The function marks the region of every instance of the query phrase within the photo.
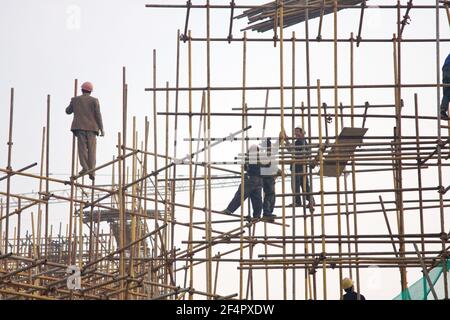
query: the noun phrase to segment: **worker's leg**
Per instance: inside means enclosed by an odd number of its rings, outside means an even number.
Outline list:
[[[297,205],[301,205],[302,201],[301,202],[300,188],[302,181],[301,172],[302,171],[297,168],[296,168],[294,176],[294,185],[295,189],[292,191],[296,194],[295,197],[295,204]]]
[[[311,192],[308,174],[307,173],[306,166],[302,166],[302,173],[303,175],[301,177],[301,184],[303,192],[308,193],[310,193]],[[306,198],[309,202],[314,203],[314,200],[312,195],[307,195]]]
[[[229,204],[227,208],[227,210],[231,212],[232,213],[234,212],[240,207],[241,203],[241,190],[242,184],[241,184],[238,189],[233,198]],[[244,201],[246,200],[249,195],[250,191],[248,178],[246,176],[244,179]]]
[[[262,206],[262,198],[261,194],[262,188],[262,179],[259,177],[251,177],[250,180],[249,184],[250,188],[250,198],[252,206],[253,212],[253,218],[257,218],[261,216]]]
[[[272,213],[274,208],[275,202],[275,179],[272,177],[264,177],[263,180],[264,202],[263,200],[263,213],[264,215]]]
[[[94,132],[89,132],[87,133],[88,149],[88,160],[89,168],[90,170],[95,168],[96,164],[96,133]]]
[[[88,143],[86,133],[86,131],[76,130],[75,134],[77,138],[77,142],[78,150],[79,160],[83,170],[89,170],[88,153]]]

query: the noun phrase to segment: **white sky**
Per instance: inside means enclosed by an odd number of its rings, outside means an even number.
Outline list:
[[[184,27],[185,10],[147,9],[144,4],[164,1],[129,1],[3,0],[0,15],[0,136],[0,162],[2,168],[6,167],[9,99],[10,88],[15,87],[13,168],[18,169],[34,162],[40,163],[29,172],[37,173],[40,164],[41,135],[46,120],[46,95],[51,94],[51,131],[50,172],[57,178],[66,179],[70,171],[71,144],[70,117],[65,115],[64,110],[73,94],[73,79],[93,81],[95,89],[93,95],[99,98],[107,137],[98,140],[98,165],[112,159],[122,122],[121,97],[122,66],[126,66],[129,89],[129,126],[133,115],[137,117],[139,139],[143,137],[144,116],[148,116],[152,124],[152,94],[143,90],[152,86],[152,50],[157,49],[157,87],[164,87],[167,80],[173,87],[175,82],[176,32]],[[355,84],[393,84],[393,61],[392,44],[363,43],[355,51]],[[405,43],[402,47],[402,82],[411,84],[436,83],[436,49],[434,43]],[[242,82],[242,42],[213,42],[211,50],[212,86],[240,86]],[[258,43],[248,42],[247,86],[279,85],[279,48],[274,48],[272,43]],[[362,293],[369,299],[392,299],[400,290],[399,273],[397,269],[361,270]],[[333,85],[333,47],[331,43],[311,43],[311,83],[321,80],[322,85]],[[396,31],[396,11],[366,10],[362,38],[391,38]],[[435,10],[411,10],[412,22],[405,27],[404,38],[435,38]],[[405,102],[404,114],[414,115],[413,94],[419,93],[420,115],[437,115],[436,89],[404,89],[401,95]],[[355,104],[394,104],[394,90],[355,90]],[[231,112],[231,108],[241,106],[241,91],[212,92],[212,112]],[[193,86],[206,86],[205,43],[193,42]],[[392,188],[392,173],[358,174],[357,189],[373,189]],[[220,264],[219,293],[228,294],[237,292],[239,281],[236,265]],[[359,10],[350,9],[338,12],[339,37],[349,38],[352,31],[356,36],[359,20]],[[382,214],[378,212],[359,217],[359,234],[387,233]],[[213,117],[212,137],[222,137],[241,128],[240,118]],[[228,33],[229,9],[211,12],[211,37],[226,37]],[[368,135],[392,135],[394,121],[369,118],[366,124]],[[212,151],[213,161],[231,161],[241,148],[239,143],[223,143]],[[349,44],[339,44],[339,84],[349,84]],[[306,85],[304,42],[296,44],[296,85]],[[205,33],[205,11],[192,10],[190,24],[193,37],[203,37]],[[234,188],[214,189],[213,209],[222,210],[235,192]],[[15,176],[11,187],[14,193],[37,191],[39,183]],[[425,232],[440,232],[439,210],[426,210]],[[271,271],[271,298],[282,298],[282,274],[279,270]],[[328,271],[328,298],[338,298],[338,271]],[[51,220],[56,226],[67,223],[68,213],[64,206],[56,206],[51,213]],[[264,107],[265,91],[247,92],[248,107]],[[407,211],[406,216],[406,233],[419,231],[418,211]],[[181,87],[187,86],[187,44],[181,43]],[[423,187],[438,186],[436,168],[432,167],[423,171]],[[291,84],[291,45],[285,44],[285,85]],[[255,298],[264,298],[264,272],[259,270],[255,275]],[[323,21],[322,38],[333,38],[333,17],[329,14]],[[436,121],[425,120],[420,123],[422,135],[436,135]],[[158,117],[158,149],[162,153],[165,139],[164,117]],[[450,39],[447,16],[443,10],[440,15],[441,39]],[[280,118],[268,118],[267,135],[276,136],[280,128]],[[262,118],[254,117],[248,122],[254,127],[248,135],[259,136],[262,128]],[[297,38],[304,37],[304,23],[285,29],[285,36],[289,38],[294,30]],[[417,187],[417,172],[404,173],[404,186]],[[304,298],[303,271],[297,271],[297,298]],[[327,218],[326,227],[327,234],[337,234],[336,218]],[[234,22],[234,38],[243,37],[239,30],[247,24],[243,19]],[[187,117],[180,119],[179,138],[187,137]],[[197,268],[195,282],[200,290],[204,282],[203,268]],[[389,245],[373,247],[361,245],[360,250],[388,251],[393,248]],[[448,54],[448,42],[441,42],[439,66]],[[413,121],[405,120],[403,127],[405,135],[414,135]],[[333,105],[333,91],[322,91],[322,101]],[[339,90],[339,102],[349,105],[349,91]],[[422,275],[417,269],[408,272],[409,284],[414,282]],[[296,90],[296,105],[306,101],[306,91]],[[197,91],[193,97],[195,111],[200,111],[201,92]],[[273,107],[279,106],[279,94],[271,92],[269,104]],[[158,112],[165,109],[165,93],[158,94]],[[187,93],[180,95],[180,111],[187,111]],[[317,18],[310,23],[310,37],[316,37],[318,22]],[[335,179],[326,179],[325,191],[336,190]],[[271,38],[273,34],[248,32],[248,37]],[[176,214],[182,222],[188,219],[187,211],[179,208]],[[180,142],[179,156],[188,153],[188,142]],[[98,183],[108,183],[110,172],[102,171]],[[362,201],[377,201],[378,194],[357,197]],[[30,210],[23,213],[24,229],[29,228]],[[270,226],[271,235],[281,235],[281,227]],[[371,1],[369,5],[395,4],[396,1]],[[186,193],[179,193],[178,202],[189,203]],[[291,90],[285,93],[286,105],[291,106]],[[448,167],[443,167],[444,186],[449,177]],[[417,193],[405,193],[405,199],[417,199]],[[393,110],[372,110],[368,112],[393,114]],[[225,246],[216,246],[212,253],[227,250]],[[384,200],[394,200],[394,194],[383,194]],[[321,276],[318,272],[318,292],[321,297]],[[247,0],[244,4],[259,4],[265,1]],[[170,108],[174,111],[174,94],[170,95]],[[434,1],[414,1],[415,4],[434,4]],[[424,197],[437,198],[436,192],[428,192]],[[312,90],[312,105],[316,105],[316,91]],[[203,205],[200,191],[195,205]],[[312,127],[313,136],[317,134],[316,119]],[[257,234],[262,236],[262,224],[257,226]],[[396,229],[395,216],[390,215],[391,223]],[[180,242],[185,237],[184,230],[180,230]],[[262,253],[263,247],[257,247],[255,255]],[[315,228],[319,231],[320,221],[316,218]],[[5,191],[5,181],[0,183],[0,190]],[[296,230],[303,230],[303,223],[299,222]],[[336,252],[336,247],[329,246],[328,252]],[[285,126],[291,128],[291,121],[286,119]],[[445,208],[447,231],[449,215]],[[297,245],[297,252],[303,252],[303,246]],[[198,126],[198,117],[194,122],[195,133]],[[51,184],[53,190],[64,187]],[[330,124],[330,132],[334,133],[334,124]],[[216,228],[227,230],[230,225]],[[290,283],[287,296],[291,298]],[[222,4],[230,1],[211,1]],[[317,179],[314,190],[319,190]],[[192,1],[199,5],[205,1]],[[201,221],[202,213],[195,217]],[[198,240],[203,234],[195,234]],[[174,154],[170,143],[170,154]],[[376,206],[366,209],[380,209]]]

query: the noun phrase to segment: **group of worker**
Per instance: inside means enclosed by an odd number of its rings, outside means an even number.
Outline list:
[[[276,217],[273,213],[276,199],[275,186],[276,178],[281,175],[281,171],[278,166],[278,161],[277,157],[280,147],[284,146],[286,151],[294,156],[290,166],[291,172],[291,185],[294,196],[294,201],[290,206],[298,207],[302,205],[302,198],[300,192],[300,187],[307,194],[306,198],[308,202],[307,207],[314,211],[314,197],[310,195],[311,191],[307,169],[307,159],[310,154],[310,150],[305,137],[305,132],[302,128],[297,127],[294,132],[295,138],[293,144],[290,140],[285,131],[281,132],[277,141],[273,142],[271,138],[264,138],[261,146],[253,145],[249,148],[247,153],[244,158],[244,166],[245,174],[243,178],[243,184],[240,185],[233,198],[223,213],[228,214],[234,213],[241,205],[241,200],[244,201],[249,197],[251,202],[253,211],[252,215],[245,216],[249,220],[257,219],[261,217],[262,210],[262,220],[273,221]],[[262,199],[261,192],[265,193]]]
[[[269,221],[273,221],[275,217],[273,213],[276,199],[275,188],[276,178],[281,175],[277,158],[280,147],[284,147],[287,152],[293,156],[290,167],[291,173],[291,185],[294,196],[294,201],[291,206],[302,206],[301,187],[306,196],[309,209],[314,210],[314,199],[312,195],[308,175],[308,159],[311,153],[305,137],[305,131],[298,126],[294,132],[295,139],[292,143],[284,131],[280,133],[278,140],[274,142],[269,138],[264,139],[260,146],[252,145],[244,157],[245,169],[243,192],[241,191],[242,183],[224,213],[231,214],[241,206],[241,199],[245,200],[250,197],[254,215],[248,219],[259,218],[263,211],[263,218]],[[81,85],[82,95],[72,98],[70,103],[66,110],[66,114],[74,114],[71,130],[77,139],[79,160],[82,168],[78,175],[81,176],[87,173],[91,180],[95,180],[96,150],[96,136],[104,136],[103,123],[98,99],[91,96],[93,89],[92,83],[86,82]],[[352,279],[344,278],[341,284],[345,293],[343,300],[365,300],[364,296],[355,292]],[[262,190],[264,194],[264,200],[261,195]],[[450,88],[449,90],[449,100],[450,102]],[[314,167],[314,161],[311,165]]]

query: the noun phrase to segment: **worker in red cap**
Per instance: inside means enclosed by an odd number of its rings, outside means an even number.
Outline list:
[[[82,95],[72,98],[70,104],[66,109],[66,114],[74,114],[71,130],[77,138],[78,144],[78,153],[80,162],[82,169],[79,173],[80,176],[95,168],[96,162],[96,135],[104,136],[102,118],[98,99],[91,96],[91,92],[93,91],[93,85],[89,82],[84,82],[81,87],[82,91]],[[94,181],[94,172],[89,172],[89,178]]]

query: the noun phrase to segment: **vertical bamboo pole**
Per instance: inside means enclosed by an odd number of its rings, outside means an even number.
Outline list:
[[[157,119],[157,101],[156,90],[153,93],[153,124],[154,154],[154,171],[156,172],[158,169],[158,158],[157,153],[158,153]],[[154,181],[154,186],[155,190],[154,195],[154,229],[158,228],[158,220],[159,216],[158,207],[158,180],[156,175]],[[153,50],[153,87],[156,88],[156,50]],[[155,234],[154,243],[155,256],[158,256],[158,238]]]
[[[122,157],[122,151],[123,153],[121,135],[122,134],[118,133],[118,158],[119,156],[118,165],[118,186],[119,190],[118,194],[119,204],[119,240],[118,246],[121,250],[124,246],[125,240],[124,236],[125,222],[125,199],[123,187],[123,181],[124,179],[122,161],[125,161]],[[124,257],[125,253],[122,249],[119,254],[119,277],[121,277],[120,286],[121,291],[124,287],[124,282],[122,278],[124,276],[125,268],[125,264]]]
[[[425,240],[424,235],[425,231],[424,226],[423,198],[422,183],[422,173],[420,153],[420,134],[418,114],[419,114],[418,107],[418,97],[416,92],[414,95],[415,117],[415,128],[416,142],[417,164],[418,186],[419,213],[420,224],[421,242],[421,248],[422,252],[425,252]]]
[[[22,199],[18,198],[17,216],[17,232],[18,242],[19,244],[21,234],[21,200]],[[19,249],[19,245],[18,245],[16,249],[16,254],[18,255],[20,254]],[[18,269],[19,265],[17,262],[17,267]]]
[[[174,138],[173,149],[174,159],[178,158],[177,157],[177,143],[178,117],[179,93],[180,64],[180,30],[177,30],[177,39],[176,62],[176,73],[175,77],[176,79],[175,102],[175,108],[174,131]],[[170,241],[171,259],[175,258],[175,222],[175,207],[176,195],[175,190],[177,165],[173,165],[173,179],[171,197],[171,237]],[[176,283],[176,273],[174,273],[174,280]]]
[[[244,139],[245,118],[244,114],[246,113],[246,66],[247,58],[246,60],[247,50],[247,35],[244,31],[243,40],[243,50],[242,73],[242,108],[243,112],[242,117],[241,154],[245,154],[244,144],[245,146]],[[241,216],[240,227],[241,231],[244,227],[244,194],[245,190],[244,175],[244,165],[241,165],[241,201],[240,212]],[[243,290],[244,280],[243,269],[239,269],[239,298],[243,300]],[[244,256],[243,252],[244,248],[243,241],[243,235],[241,232],[240,239],[240,265],[242,264],[243,256]]]
[[[351,116],[351,127],[354,128],[354,71],[354,36],[351,32],[350,49],[350,88]],[[355,164],[354,155],[351,158],[352,170],[351,168],[352,184],[353,216],[354,217],[353,226],[355,239],[357,239],[358,233],[357,201],[356,184],[356,179]],[[358,257],[359,257],[358,250],[358,243],[356,240],[354,244],[355,255],[356,261],[355,260],[356,283],[356,289],[359,293],[360,283],[359,262]],[[350,275],[352,269],[350,267]],[[348,256],[351,258],[351,255]]]
[[[69,219],[69,223],[68,246],[68,255],[67,264],[70,265],[72,261],[72,232],[73,224],[74,202],[75,192],[74,194],[75,189],[72,177],[74,177],[75,173],[76,153],[75,135],[72,133],[72,144],[71,167],[71,183],[70,190]],[[74,79],[74,96],[76,96],[78,89],[78,79]]]
[[[137,184],[133,184],[132,189],[132,203],[130,211],[131,215],[131,242],[134,243],[136,239],[136,214],[135,216],[137,206],[136,201],[137,189]],[[135,277],[135,265],[134,267],[135,248],[139,246],[132,246],[130,249],[129,273],[131,277]],[[137,160],[137,156],[135,152],[132,157],[132,181],[136,181]],[[136,118],[134,115],[133,120],[133,141],[132,139],[133,146],[133,150],[137,150],[137,141],[136,122]]]
[[[78,231],[79,233],[78,238],[78,242],[79,246],[78,251],[79,256],[78,261],[78,265],[81,270],[83,263],[83,236],[82,232],[83,226],[83,220],[82,213],[84,208],[84,204],[82,202],[80,205],[79,211],[80,209],[79,220],[79,224]]]
[[[319,149],[320,171],[320,187],[321,209],[321,228],[322,250],[322,254],[325,255],[326,253],[326,241],[325,237],[326,231],[325,226],[324,203],[324,185],[323,170],[324,166],[323,161],[323,153],[322,130],[322,124],[321,103],[320,84],[320,80],[317,80],[317,93],[318,115],[318,119],[319,141]],[[323,261],[323,299],[327,301],[327,295],[326,270],[327,272],[326,265],[326,258]]]
[[[265,294],[266,300],[269,300],[269,291],[270,293],[269,286],[269,269],[267,268],[265,268]],[[268,249],[267,240],[268,242],[267,233],[267,223],[264,223],[264,254],[267,255],[268,253]]]
[[[94,222],[93,218],[94,212],[94,205],[90,205],[89,218],[89,240],[88,257],[88,261],[91,262],[93,258],[94,249],[94,245],[93,240],[94,242],[94,236],[98,236],[94,233]],[[95,186],[95,177],[92,181],[91,198],[91,203],[93,203],[95,199],[94,196],[94,191],[93,187]]]
[[[349,270],[350,278],[354,277],[353,276],[352,269],[352,262],[350,258],[351,254],[351,244],[350,239],[351,241],[350,232],[351,232],[350,227],[350,217],[349,198],[348,196],[349,192],[348,190],[347,173],[344,173],[344,192],[345,192],[344,196],[345,202],[345,212],[347,235],[347,251],[349,259],[348,263],[349,265]],[[340,110],[341,129],[342,128],[344,128],[344,111],[341,103]],[[342,275],[341,274],[340,279],[342,279]]]
[[[192,243],[193,239],[193,207],[194,203],[193,194],[193,182],[192,177],[193,173],[192,158],[190,158],[189,161],[189,229],[188,242],[189,240],[188,252],[190,252],[189,267],[189,287],[192,289],[194,285],[194,270],[193,257],[192,253],[193,247]],[[188,95],[189,118],[189,154],[192,155],[192,45],[191,32],[189,29],[188,46],[188,81],[189,91]],[[193,300],[193,294],[191,290],[189,293],[189,300]]]
[[[12,243],[12,247],[11,252],[14,253],[14,251],[18,252],[16,251],[17,245],[17,226],[14,226],[14,229]],[[18,261],[16,261],[16,270],[18,267]]]
[[[147,154],[148,150],[149,130],[149,122],[147,116],[145,118],[145,126],[144,145],[144,149],[143,172],[143,176],[147,176],[148,170],[148,158]],[[143,181],[144,194],[144,198],[147,199],[147,194],[148,188],[147,189],[148,182],[148,178]],[[146,258],[148,257],[147,246],[147,241],[143,242],[144,257]],[[146,216],[147,216],[147,200],[144,200],[144,202],[143,209]],[[143,224],[143,228],[145,228],[147,224],[147,219],[145,219]],[[147,273],[150,275],[151,277],[151,273]],[[150,291],[147,293],[150,294]]]
[[[13,143],[12,139],[13,131],[13,121],[14,99],[14,88],[11,88],[10,95],[10,107],[9,128],[8,143],[7,170],[12,170],[11,164],[12,160],[12,147]],[[11,183],[11,178],[9,174],[6,180],[6,208],[5,212],[6,217],[5,228],[5,242],[4,246],[5,254],[9,252],[8,248],[9,228],[10,193]],[[7,265],[5,259],[5,270]]]
[[[207,147],[210,144],[211,132],[211,72],[210,27],[210,0],[207,0],[207,72],[207,88],[206,95],[207,93],[206,105],[207,115],[205,123],[206,125],[206,135]],[[206,199],[205,203],[206,217],[206,241],[211,241],[212,235],[211,227],[212,217],[211,209],[212,205],[211,176],[211,148],[208,147],[206,154],[206,174],[207,178],[205,181]],[[212,294],[212,247],[208,245],[207,250],[207,293]]]
[[[401,258],[405,257],[404,229],[403,204],[402,170],[401,149],[401,144],[402,140],[401,135],[402,134],[401,119],[401,65],[400,67],[401,55],[400,47],[401,39],[394,36],[394,50],[393,54],[394,62],[394,72],[396,87],[395,91],[396,113],[395,146],[395,155],[396,159],[395,163],[396,177],[396,196],[397,208],[399,216],[399,224],[398,226],[400,238],[399,254]],[[401,284],[402,292],[407,288],[406,267],[401,263],[400,268]],[[398,15],[397,19],[400,23],[400,1],[397,2],[398,8]]]
[[[281,132],[284,132],[284,2],[285,1],[281,0],[279,7],[279,16],[280,38],[279,52],[280,58],[279,62],[280,74],[280,115],[280,122]],[[282,203],[282,233],[283,239],[285,239],[286,233],[286,222],[285,201],[285,197],[281,197]],[[283,268],[283,299],[286,300],[287,298],[287,275],[286,264]],[[284,160],[281,165],[282,177],[282,194],[285,194],[285,185]],[[286,259],[286,243],[283,242],[283,246],[282,250],[283,254],[283,259]]]
[[[295,93],[296,79],[296,69],[295,71],[296,65],[296,38],[294,30],[292,33],[292,93],[292,98],[291,102],[292,108],[292,120],[291,127],[295,129],[295,115],[296,111],[295,107],[296,103]],[[296,269],[294,264],[292,270],[292,300],[296,300]],[[293,206],[292,215],[292,236],[294,240],[296,236],[296,221],[295,206]],[[296,245],[294,242],[292,245],[292,254],[294,258],[296,255]],[[304,130],[304,127],[301,128]],[[291,178],[292,180],[292,173]],[[292,130],[293,131],[296,129]]]
[[[47,194],[49,194],[49,166],[50,144],[50,140],[49,142],[50,136],[50,95],[47,95],[47,122],[46,129],[47,127],[46,134],[46,178],[47,178],[45,183],[46,193]],[[48,234],[49,212],[49,207],[48,200],[45,205],[45,245],[44,256],[47,257],[48,243]]]
[[[436,19],[435,17],[436,29],[436,83],[440,83],[440,27],[439,4],[439,0],[435,0],[435,11]],[[443,268],[444,295],[446,300],[449,299],[448,279],[448,275],[447,258],[443,254],[441,260]],[[440,211],[440,218],[441,234],[447,234],[447,229],[445,229],[445,219],[443,203],[443,197],[442,193],[439,193]],[[437,148],[438,179],[439,186],[442,186],[442,154],[441,147],[438,143]],[[437,133],[438,141],[441,141],[441,137],[440,122],[441,119],[440,114],[440,87],[438,86],[436,87],[437,95],[437,110],[438,114],[437,129]],[[445,251],[446,249],[446,242],[443,236],[442,243],[442,250]],[[448,6],[447,8],[447,15],[448,13]],[[449,127],[449,134],[450,132],[450,126]],[[450,124],[450,120],[447,122]]]
[[[166,90],[166,105],[165,128],[165,149],[164,166],[168,168],[169,162],[168,156],[169,154],[169,128],[170,130],[168,113],[169,111],[169,90]],[[168,196],[169,190],[169,170],[165,170],[164,198],[164,221],[165,225],[169,225],[169,216],[170,212],[169,201],[169,194]],[[164,264],[165,268],[164,268],[166,276],[164,280],[164,284],[168,285],[168,278],[167,276],[169,271],[168,256],[169,252],[165,252],[164,260]],[[163,233],[164,234],[163,238],[165,242],[163,247],[170,250],[169,243],[169,239],[168,228],[164,228]],[[169,82],[166,82],[166,88],[169,89]]]
[[[310,75],[310,54],[309,27],[309,0],[305,0],[306,9],[305,10],[305,40],[306,38],[305,46],[306,68],[307,99],[308,115],[308,129],[309,145],[312,141],[311,137],[312,135],[311,127],[312,129],[311,116],[311,93],[310,88],[311,84]],[[312,287],[313,295],[312,297],[315,301],[317,298],[317,294],[316,275],[315,272],[312,276]],[[311,212],[311,236],[315,236],[314,216]],[[312,175],[312,171],[310,168],[309,172],[310,186],[311,190],[314,190]],[[311,243],[311,252],[312,256],[315,256],[315,243],[313,240]]]
[[[126,151],[127,141],[127,106],[128,86],[126,80],[126,69],[124,66],[122,69],[122,86],[123,92],[122,115],[122,145],[118,144],[121,148],[118,153],[123,157],[121,162],[122,168],[121,174],[122,176],[121,182],[124,186],[127,182],[127,168],[125,155]],[[122,212],[121,216],[120,231],[120,237],[122,238],[121,249],[127,244],[127,232],[126,228],[127,222],[127,200],[125,194],[126,190],[122,187],[120,192]],[[123,276],[125,272],[125,253],[122,249],[122,272],[121,276]],[[125,283],[122,279],[120,289],[123,289]],[[121,292],[120,299],[124,299],[124,294],[125,293]]]
[[[334,30],[334,37],[333,42],[334,46],[334,92],[335,130],[335,141],[337,150],[339,150],[338,145],[339,128],[338,113],[338,50],[338,46],[337,39],[338,35],[337,14],[337,1],[335,0],[333,2]],[[340,173],[340,163],[341,162],[337,161],[336,172],[336,183],[337,205],[337,216],[338,224],[337,228],[338,234],[338,249],[339,259],[342,260],[342,250],[341,221],[341,217],[340,178],[339,171]],[[342,298],[342,290],[341,279],[343,278],[342,273],[342,264],[340,261],[339,266],[339,276],[340,298]]]
[[[35,230],[34,215],[32,211],[31,214],[31,219],[32,237],[32,257],[35,259],[37,259],[37,255],[36,238]],[[1,233],[1,228],[0,230],[0,235]],[[1,220],[1,215],[0,218]]]

